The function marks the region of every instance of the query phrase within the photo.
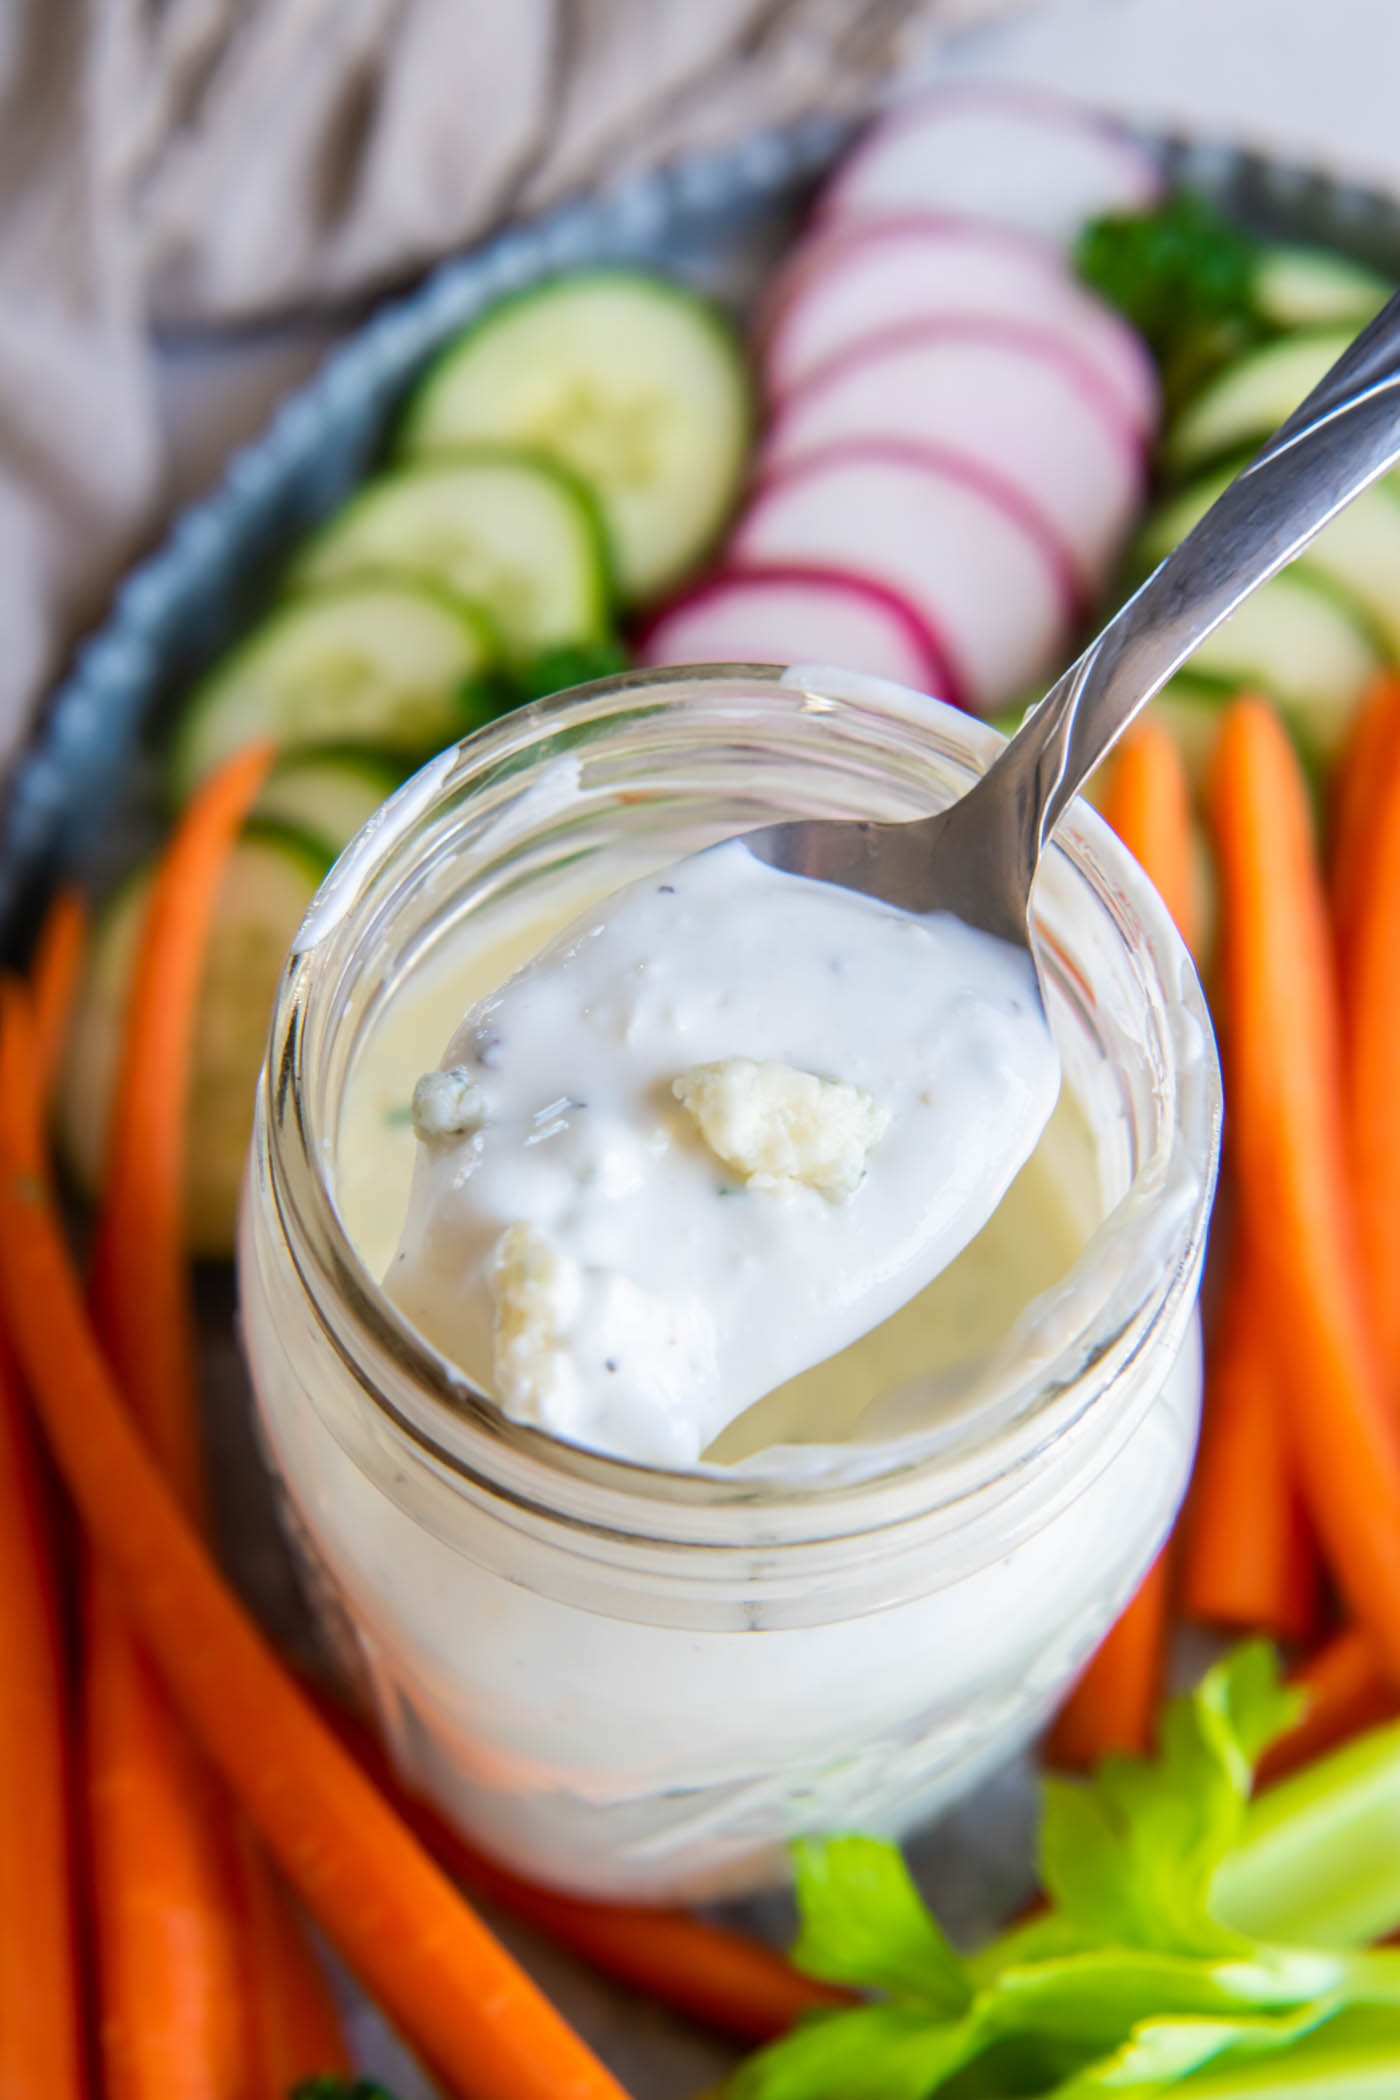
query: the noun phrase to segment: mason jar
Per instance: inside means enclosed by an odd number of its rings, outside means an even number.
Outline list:
[[[668,1901],[739,1892],[779,1874],[788,1839],[827,1828],[900,1832],[962,1793],[1037,1730],[1139,1582],[1165,1537],[1188,1478],[1200,1407],[1197,1295],[1217,1160],[1221,1091],[1210,1023],[1189,957],[1153,889],[1093,810],[1077,803],[1060,826],[1036,884],[1036,937],[1046,997],[1078,1126],[1082,1245],[1066,1268],[971,1364],[945,1367],[928,1408],[882,1435],[749,1451],[740,1462],[669,1471],[576,1447],[510,1419],[416,1333],[384,1294],[346,1217],[357,1164],[349,1101],[369,1047],[413,1005],[415,984],[511,922],[556,926],[582,881],[596,895],[722,837],[797,815],[914,819],[960,794],[1000,747],[995,730],[940,704],[830,676],[723,667],[622,677],[513,714],[437,758],[384,806],[327,877],[293,948],[271,1024],[241,1225],[240,1308],[263,1442],[324,1629],[373,1709],[402,1775],[479,1844],[525,1875],[595,1896]],[[396,1228],[404,1191],[359,1173],[356,1200]],[[438,1062],[445,1036],[416,1044],[417,1070]]]

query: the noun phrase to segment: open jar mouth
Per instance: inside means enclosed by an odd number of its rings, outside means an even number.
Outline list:
[[[1191,961],[1155,891],[1094,811],[1078,803],[1060,825],[1036,884],[1036,947],[1069,1082],[1076,1052],[1096,1063],[1099,1089],[1113,1093],[1100,1135],[1107,1215],[1060,1285],[1030,1307],[997,1357],[971,1368],[977,1400],[919,1434],[865,1447],[837,1469],[794,1471],[777,1460],[679,1471],[595,1452],[513,1420],[411,1327],[361,1260],[338,1211],[334,1185],[341,1104],[357,1057],[396,990],[474,913],[483,919],[595,856],[634,856],[617,881],[782,816],[917,818],[953,799],[991,762],[1003,739],[988,725],[935,701],[832,671],[728,665],[625,674],[519,710],[442,753],[391,798],[341,856],[312,903],[279,986],[261,1087],[266,1179],[287,1250],[322,1332],[385,1425],[437,1471],[531,1512],[612,1534],[694,1544],[827,1539],[901,1523],[1021,1473],[1078,1423],[1151,1338],[1185,1333],[1194,1300],[1218,1160],[1221,1085],[1207,1011]]]

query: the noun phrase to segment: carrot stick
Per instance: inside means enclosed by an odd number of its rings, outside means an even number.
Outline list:
[[[1228,1093],[1243,1226],[1259,1261],[1262,1292],[1302,1491],[1329,1566],[1358,1623],[1372,1633],[1389,1674],[1400,1681],[1400,1446],[1366,1319],[1347,1176],[1340,1093],[1340,1054],[1336,990],[1306,787],[1288,737],[1266,703],[1245,698],[1229,708],[1217,750],[1211,800],[1222,880],[1223,976]]]
[[[36,1049],[44,1100],[51,1099],[59,1074],[86,946],[88,921],[86,905],[79,891],[64,887],[55,892],[41,923],[33,955],[31,973]]]
[[[1061,1709],[1044,1743],[1045,1761],[1056,1771],[1090,1770],[1103,1756],[1118,1753],[1144,1754],[1151,1750],[1157,1711],[1164,1682],[1171,1566],[1171,1548],[1165,1545]]]
[[[1282,1778],[1354,1736],[1400,1714],[1400,1697],[1388,1681],[1371,1638],[1355,1628],[1342,1632],[1290,1673],[1290,1683],[1308,1692],[1308,1707],[1299,1723],[1266,1751],[1257,1770],[1260,1783]]]
[[[1374,681],[1354,724],[1336,773],[1331,808],[1329,866],[1332,913],[1338,939],[1340,973],[1344,986],[1349,974],[1349,956],[1356,906],[1365,893],[1376,805],[1400,762],[1400,676],[1385,672]]]
[[[61,1626],[46,1500],[9,1355],[0,1349],[0,1919],[6,1937],[0,1963],[0,2100],[79,2100],[85,2088],[82,2054],[82,2021],[73,1912],[68,1735]]]
[[[244,2022],[171,2024],[184,2058],[152,2065],[156,2079],[124,2085],[135,2100],[171,2089],[241,2095],[251,2087],[276,2100],[309,2074],[346,2065],[344,2045],[324,1977],[288,1900],[213,1778],[185,1745],[169,1749],[177,1728],[158,1684],[138,1658],[114,1604],[92,1622],[88,1667],[98,1684],[126,1675],[125,1696],[93,1701],[89,1724],[91,1754],[130,1772],[129,1790],[147,1796],[145,1815],[180,1836],[180,1848],[158,1884],[143,1853],[141,1819],[109,1814],[94,1827],[95,1907],[102,1921],[105,2033],[119,2049],[127,2027],[148,2038],[162,2027],[153,2010],[164,1990],[185,2004],[242,2004]],[[188,805],[158,868],[133,973],[97,1235],[97,1325],[120,1381],[167,1477],[196,1522],[207,1516],[188,1275],[180,1228],[198,991],[217,899],[241,822],[265,775],[271,752],[244,752],[207,779]],[[127,1939],[150,1955],[144,1977],[127,1978]],[[180,1864],[202,1869],[181,1881]]]
[[[1201,917],[1190,782],[1178,746],[1166,729],[1151,719],[1140,722],[1127,734],[1113,763],[1101,811],[1106,820],[1139,863],[1162,898],[1187,946],[1195,953],[1199,946]]]
[[[1151,1747],[1155,1715],[1164,1679],[1170,1586],[1170,1550],[1165,1547],[1063,1706],[1046,1742],[1049,1762],[1064,1769],[1086,1769],[1110,1752],[1145,1752]],[[1102,814],[1159,891],[1188,947],[1195,948],[1201,932],[1190,785],[1177,745],[1163,727],[1150,721],[1139,724],[1126,738],[1112,767]]]
[[[1344,1095],[1361,1273],[1366,1306],[1393,1405],[1400,1407],[1400,1090],[1397,1086],[1397,1046],[1400,1042],[1400,746],[1400,700],[1387,691],[1390,710],[1384,725],[1391,747],[1378,757],[1366,790],[1368,808],[1355,818],[1345,844],[1354,868],[1346,878],[1354,892],[1344,904],[1347,960],[1343,985]]]
[[[804,2013],[850,2002],[851,1994],[806,1977],[773,1949],[674,1909],[595,1902],[545,1889],[512,1873],[468,1842],[428,1803],[405,1788],[378,1739],[364,1725],[320,1694],[316,1705],[374,1783],[441,1866],[474,1894],[527,1922],[601,1971],[709,2026],[757,2044],[785,2032]]]
[[[219,1803],[214,1781],[134,1640],[109,1570],[98,1564],[88,1584],[84,1686],[86,1784],[103,2087],[110,2100],[142,2100],[178,2092],[189,2100],[241,2100],[246,2088],[247,2038],[237,1932],[231,1906],[228,1857],[218,1829]]]
[[[249,2100],[285,2100],[295,2087],[313,2076],[349,2072],[349,2062],[339,2017],[325,1977],[286,1892],[244,1818],[240,1817],[237,1831],[238,1883],[243,1912],[244,1992],[251,2024],[256,2078]]]
[[[489,1933],[316,1716],[220,1576],[132,1429],[90,1325],[42,1168],[40,1112],[27,1001],[13,983],[0,987],[0,1293],[52,1450],[86,1525],[120,1585],[124,1603],[190,1727],[243,1804],[290,1881],[368,1989],[445,2080],[470,2100],[620,2100],[621,2089]]]
[[[1255,1262],[1234,1248],[1216,1332],[1207,1359],[1204,1425],[1183,1537],[1181,1599],[1184,1616],[1201,1624],[1260,1631],[1288,1641],[1306,1641],[1316,1630],[1319,1602],[1316,1554],[1299,1497],[1277,1371],[1269,1348],[1268,1311]]]
[[[104,1171],[104,1193],[93,1254],[92,1293],[97,1324],[112,1365],[187,1512],[203,1510],[193,1321],[182,1243],[180,1208],[186,1138],[186,1108],[201,974],[209,931],[231,848],[268,771],[274,749],[266,743],[247,747],[210,776],[186,811],[160,863],[146,912],[132,985]]]

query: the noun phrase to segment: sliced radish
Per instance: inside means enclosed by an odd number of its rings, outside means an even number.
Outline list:
[[[1065,551],[1086,591],[1101,583],[1137,513],[1143,496],[1144,464],[1139,440],[1106,397],[1098,376],[1053,334],[1008,323],[957,319],[911,325],[853,347],[816,372],[781,405],[760,454],[764,465],[779,468],[833,444],[853,440],[910,440],[956,451],[992,469],[1018,492]]]
[[[770,398],[777,401],[820,366],[856,343],[911,322],[959,316],[998,318],[1052,330],[1097,371],[1111,398],[1144,437],[1157,428],[1159,395],[1155,366],[1142,340],[1116,313],[1069,276],[1055,250],[1029,236],[965,220],[910,216],[833,226],[803,242],[770,293],[762,331],[762,357]]]
[[[640,639],[637,656],[642,664],[667,665],[704,662],[829,663],[941,696],[949,690],[948,674],[937,642],[925,621],[898,594],[866,578],[808,566],[719,572],[663,612]]]
[[[992,708],[1017,692],[1044,668],[1065,636],[1074,605],[1073,577],[1018,496],[988,471],[917,444],[871,443],[834,446],[760,483],[730,542],[730,566],[817,564],[876,581],[907,599],[945,645],[954,699],[977,708]]]
[[[1107,212],[1143,209],[1161,195],[1161,177],[1152,156],[1126,133],[1075,106],[1006,87],[970,86],[946,88],[900,107],[874,128],[838,169],[822,201],[822,216],[833,220],[904,211],[931,211],[963,215],[1021,229],[1067,248],[1086,221]]]

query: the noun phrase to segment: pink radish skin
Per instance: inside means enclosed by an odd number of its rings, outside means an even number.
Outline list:
[[[780,468],[836,443],[871,440],[910,441],[949,449],[991,469],[1018,493],[1064,551],[1086,593],[1100,585],[1137,513],[1144,491],[1144,458],[1137,438],[1107,398],[1095,372],[1066,350],[1060,338],[1032,328],[955,319],[911,325],[855,346],[818,370],[783,402],[760,453],[764,467]]]
[[[1070,351],[1094,367],[1111,399],[1143,439],[1155,432],[1160,410],[1156,369],[1141,339],[1120,317],[1068,275],[1056,251],[1030,236],[965,220],[908,216],[819,231],[799,246],[769,295],[761,331],[761,354],[769,397],[778,402],[817,369],[857,343],[910,323],[957,318],[1000,319],[1057,333]]]
[[[946,695],[951,686],[938,642],[922,618],[894,593],[873,581],[837,571],[800,566],[717,572],[659,615],[640,638],[637,660],[655,666],[711,662],[795,663],[820,662],[883,678],[934,695]]]
[[[899,107],[873,129],[838,168],[818,207],[826,223],[909,210],[956,214],[1021,229],[1067,249],[1085,222],[1107,212],[1141,210],[1161,195],[1161,177],[1150,155],[1124,132],[1073,105],[994,84],[945,88]]]
[[[869,579],[905,598],[939,637],[947,657],[954,701],[987,710],[1016,694],[1050,664],[1074,617],[1074,577],[1017,495],[987,470],[925,445],[869,442],[833,446],[760,482],[730,541],[730,567],[817,564]]]

